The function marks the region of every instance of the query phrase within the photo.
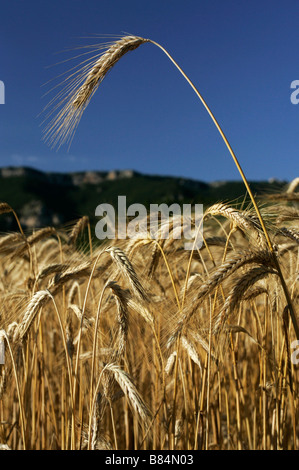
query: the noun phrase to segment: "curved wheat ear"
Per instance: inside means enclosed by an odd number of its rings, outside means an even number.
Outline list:
[[[223,263],[210,277],[206,282],[202,284],[196,292],[196,295],[188,305],[184,308],[182,317],[179,319],[175,334],[176,335],[181,332],[182,328],[188,323],[206,297],[218,286],[239,269],[247,265],[254,264],[263,265],[271,267],[276,267],[268,250],[262,250],[260,251],[250,251],[243,253],[238,253]]]
[[[117,347],[113,355],[113,361],[115,361],[121,357],[125,350],[127,341],[128,329],[128,312],[127,308],[128,304],[128,293],[119,286],[115,282],[111,281],[107,286],[112,290],[117,306],[117,320],[119,328],[118,338],[117,343]]]
[[[51,288],[51,292],[54,296],[62,287],[65,283],[71,280],[76,280],[82,277],[86,277],[90,275],[91,269],[91,265],[90,261],[86,261],[88,262],[84,262],[78,266],[70,267],[65,271],[57,272],[54,277],[48,284],[48,288]]]
[[[130,375],[122,369],[121,369],[119,365],[115,363],[112,363],[107,366],[107,370],[111,371],[115,379],[121,388],[124,394],[128,400],[131,406],[141,420],[142,424],[147,428],[149,427],[152,420],[152,413],[136,388]]]
[[[69,237],[69,243],[74,244],[75,244],[76,241],[79,235],[87,226],[89,222],[89,220],[88,216],[84,216],[80,218],[74,226]]]
[[[108,72],[126,53],[135,49],[149,40],[134,36],[126,36],[121,39],[113,43],[95,64],[88,74],[84,83],[77,92],[72,103],[73,107],[78,109],[86,104],[98,85],[102,82]]]
[[[221,215],[229,219],[232,223],[246,234],[252,231],[255,235],[258,242],[260,246],[264,246],[264,239],[262,233],[260,224],[258,220],[253,216],[247,212],[242,212],[227,205],[223,203],[216,203],[210,207],[205,211],[204,216],[205,217],[212,215]]]
[[[299,184],[299,177],[297,177],[291,181],[288,187],[286,192],[289,193],[293,193],[296,189]]]
[[[37,282],[44,279],[45,278],[50,275],[63,272],[69,268],[70,267],[66,264],[56,263],[47,266],[40,271],[37,276],[36,281]]]
[[[25,241],[25,238],[21,233],[17,232],[16,233],[12,233],[4,236],[0,238],[0,253],[4,255],[7,254],[14,253],[16,250],[20,245],[22,246]]]
[[[62,102],[66,104],[58,112],[56,117],[50,121],[45,130],[45,140],[49,142],[54,148],[57,144],[59,147],[66,142],[70,144],[83,112],[87,106],[96,90],[107,74],[118,61],[127,53],[134,50],[144,43],[150,40],[135,36],[124,36],[123,38],[109,44],[110,47],[95,60],[93,59],[79,70],[77,74],[72,73],[66,82],[71,79],[70,83],[66,87],[53,101],[54,102],[62,97],[62,101],[55,106],[54,110],[60,107]],[[66,97],[63,96],[66,90]]]
[[[183,348],[185,349],[189,356],[195,364],[197,364],[201,372],[202,372],[202,368],[200,359],[196,350],[195,346],[190,340],[187,336],[182,336],[181,339],[181,343]]]
[[[0,205],[0,214],[2,214],[12,212],[12,208],[5,202],[1,202]]]
[[[268,289],[262,286],[259,286],[254,289],[247,291],[243,298],[244,301],[249,301],[256,298],[256,297],[265,293],[268,297],[269,295]]]
[[[214,326],[214,334],[218,333],[220,329],[224,326],[227,319],[230,314],[237,306],[246,291],[259,280],[262,279],[270,274],[279,274],[276,270],[271,268],[267,266],[261,266],[253,268],[237,281],[227,298],[219,314],[217,315]]]
[[[126,276],[130,283],[134,292],[136,293],[138,297],[145,301],[149,301],[148,295],[145,290],[141,284],[133,267],[131,263],[125,254],[122,250],[116,247],[111,247],[104,250],[109,252],[113,260],[115,260],[121,272]]]
[[[2,214],[9,213],[11,212],[14,216],[17,223],[20,231],[22,235],[24,235],[23,230],[20,223],[19,219],[16,213],[8,203],[4,202],[0,202],[0,215]]]
[[[42,290],[35,293],[31,299],[24,314],[22,321],[15,330],[13,340],[15,341],[19,340],[23,340],[27,334],[36,316],[39,311],[45,304],[50,297],[50,292],[46,290]]]

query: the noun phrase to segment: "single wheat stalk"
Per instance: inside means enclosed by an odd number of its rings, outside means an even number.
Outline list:
[[[81,324],[82,321],[82,329],[85,331],[89,330],[92,326],[93,320],[93,318],[89,318],[86,316],[87,310],[86,308],[85,315],[83,315],[83,312],[81,308],[76,304],[69,304],[68,306],[68,310],[73,312]],[[74,344],[78,343],[77,342],[77,337],[74,341]]]
[[[197,364],[201,372],[202,372],[202,367],[201,362],[195,347],[194,344],[191,343],[190,338],[188,338],[184,335],[182,335],[181,339],[181,343],[184,350],[185,349],[189,356],[195,364]]]
[[[177,352],[175,351],[173,351],[168,358],[165,367],[165,373],[168,375],[172,375],[172,374],[174,367],[177,354]]]
[[[120,270],[125,276],[129,281],[134,293],[142,300],[148,302],[149,300],[148,296],[145,290],[141,284],[134,269],[132,264],[129,260],[125,253],[119,248],[115,247],[110,247],[105,250],[110,254],[112,258],[116,263]]]
[[[44,279],[49,276],[53,274],[59,273],[63,273],[65,271],[69,268],[69,265],[65,264],[58,263],[54,263],[45,267],[38,273],[36,281],[37,282]]]
[[[23,340],[27,334],[36,316],[40,309],[44,306],[51,296],[50,292],[47,290],[42,290],[35,293],[31,299],[24,313],[23,318],[21,322],[17,327],[14,332],[14,336],[13,338],[14,342],[19,340]]]
[[[61,272],[57,272],[51,281],[49,282],[48,287],[53,295],[57,293],[61,289],[63,285],[72,280],[76,280],[82,277],[88,277],[91,272],[91,261],[86,261],[78,266],[70,267],[66,270]]]
[[[81,299],[80,286],[78,282],[76,281],[74,281],[69,291],[68,298],[68,306],[74,303],[76,295],[76,293],[79,299],[79,305],[81,305]]]
[[[238,280],[235,284],[227,298],[219,314],[218,314],[214,324],[214,334],[218,333],[219,331],[224,325],[231,312],[232,312],[240,302],[245,292],[259,280],[264,278],[270,274],[278,274],[277,271],[267,266],[260,266],[251,269]]]
[[[113,358],[113,362],[119,361],[123,355],[125,351],[127,341],[128,329],[128,302],[129,296],[127,292],[114,282],[109,282],[107,287],[111,289],[116,302],[117,308],[117,321],[119,328],[118,338],[114,356]]]
[[[113,450],[111,445],[107,439],[102,434],[102,430],[100,427],[102,416],[102,411],[101,406],[102,402],[101,398],[101,394],[99,393],[95,404],[92,421],[91,436],[91,450]],[[88,437],[86,437],[86,444],[88,447]]]
[[[72,318],[71,312],[68,309],[66,320],[65,330],[65,334],[67,349],[71,361],[72,361],[73,355],[75,350],[73,329]]]
[[[247,329],[239,325],[227,324],[226,324],[224,328],[225,330],[233,334],[239,333],[243,333],[249,337],[250,341],[251,341],[256,344],[261,348],[263,348],[262,347],[259,342],[255,339]]]
[[[209,354],[211,358],[215,363],[218,367],[218,362],[219,362],[217,357],[215,351],[212,350],[211,346],[205,339],[202,335],[200,335],[198,331],[190,330],[189,328],[189,336],[190,334],[193,338],[193,340],[201,346],[205,352]]]
[[[133,298],[129,297],[128,300],[128,307],[132,309],[136,312],[149,324],[153,327],[154,327],[154,317],[153,315],[147,307],[140,302],[134,300]]]
[[[88,216],[84,216],[80,218],[74,226],[70,234],[69,239],[69,243],[74,244],[78,238],[79,234],[88,226],[89,220]]]
[[[115,379],[121,388],[128,400],[131,406],[141,420],[141,423],[147,428],[149,427],[152,420],[152,414],[150,410],[141,396],[133,382],[133,381],[130,375],[122,369],[120,367],[118,364],[113,363],[108,365],[107,369],[113,373]]]
[[[152,251],[151,258],[148,269],[148,275],[151,279],[157,266],[160,253],[157,242],[156,244],[155,242],[153,245]],[[161,247],[163,247],[164,242],[166,241],[162,240],[161,241]]]

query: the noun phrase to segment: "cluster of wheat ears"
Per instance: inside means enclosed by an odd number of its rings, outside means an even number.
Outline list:
[[[6,202],[0,203],[0,214],[11,213],[18,225],[18,230],[0,237],[0,259],[1,267],[0,354],[3,360],[0,366],[0,442],[3,449],[182,449],[298,449],[298,366],[294,358],[294,342],[299,339],[296,311],[299,295],[298,287],[299,243],[298,177],[282,192],[270,195],[257,204],[236,157],[214,116],[193,84],[163,47],[152,41],[133,36],[126,36],[112,43],[106,51],[70,74],[55,110],[57,114],[50,123],[47,131],[53,143],[64,142],[72,136],[82,113],[96,89],[107,73],[124,54],[147,42],[158,45],[179,69],[202,101],[222,136],[242,176],[249,198],[250,204],[217,203],[204,210],[203,246],[192,251],[184,250],[184,241],[171,236],[171,220],[169,239],[135,238],[96,245],[88,217],[83,217],[73,224],[72,229],[47,227],[24,233],[16,212]]]

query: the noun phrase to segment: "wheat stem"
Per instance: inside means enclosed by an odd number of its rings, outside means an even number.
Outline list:
[[[15,379],[16,385],[19,404],[20,413],[21,425],[21,431],[23,443],[23,449],[26,450],[26,442],[25,421],[25,416],[23,402],[21,398],[20,387],[16,368],[16,364],[13,355],[9,339],[5,331],[1,329],[0,334],[0,340],[2,335],[6,340],[11,358],[12,362]]]

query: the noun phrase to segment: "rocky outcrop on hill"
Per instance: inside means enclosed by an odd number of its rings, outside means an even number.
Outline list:
[[[39,227],[60,225],[75,220],[86,214],[95,223],[95,210],[99,203],[110,203],[117,211],[118,196],[125,195],[127,199],[127,204],[137,203],[144,204],[148,209],[150,204],[199,203],[206,205],[221,201],[233,201],[245,195],[244,184],[240,181],[219,181],[209,183],[187,178],[152,175],[146,175],[130,170],[94,171],[86,171],[65,173],[53,172],[46,172],[26,167],[6,167],[0,169],[0,202],[6,202],[17,212],[23,227],[28,230]],[[278,191],[284,186],[285,182],[274,181],[250,183],[254,192],[258,194]],[[0,218],[0,230],[13,230],[16,222],[12,216],[3,214]]]
[[[112,181],[124,178],[131,178],[139,173],[132,170],[115,170],[107,172],[95,171],[89,171],[69,173],[48,172],[44,172],[34,169],[26,167],[6,167],[0,169],[0,178],[23,177],[29,177],[41,181],[46,181],[52,184],[56,184],[66,186],[79,186],[85,184],[92,184],[96,185],[105,181]]]

